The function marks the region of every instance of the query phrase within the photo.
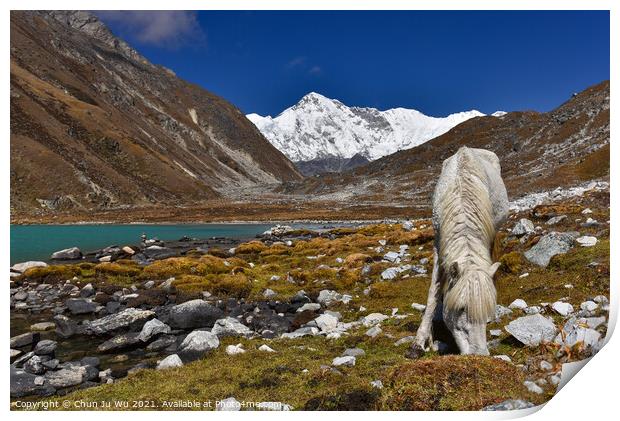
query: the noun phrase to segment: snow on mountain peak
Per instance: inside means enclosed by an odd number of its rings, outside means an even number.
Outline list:
[[[247,118],[252,121],[269,141],[293,161],[305,161],[329,157],[350,158],[358,153],[371,161],[400,150],[412,148],[446,132],[467,119],[486,115],[476,110],[472,110],[452,114],[442,118],[430,117],[414,109],[397,108],[381,111],[375,108],[361,107],[349,107],[337,100],[328,98],[316,92],[309,92],[298,103],[286,109],[275,118],[269,116],[263,117],[255,113],[248,114]]]

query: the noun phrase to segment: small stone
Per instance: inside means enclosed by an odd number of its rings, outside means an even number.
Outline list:
[[[509,356],[505,355],[496,355],[492,357],[498,359],[508,362],[512,362],[511,358]]]
[[[42,341],[38,342],[34,349],[35,354],[38,355],[49,355],[54,353],[57,347],[57,342],[52,340],[40,340]]]
[[[583,247],[591,247],[596,245],[598,241],[596,237],[592,236],[582,236],[576,239],[577,244],[578,243]]]
[[[10,338],[10,348],[19,348],[24,347],[28,345],[35,344],[40,340],[40,334],[36,332],[30,332],[19,335]]]
[[[75,247],[70,248],[54,252],[51,256],[51,259],[56,260],[74,260],[82,258],[82,254],[79,248]]]
[[[581,213],[584,214],[584,215],[593,213],[593,211],[589,208],[584,209]]]
[[[411,306],[414,310],[421,312],[424,312],[426,308],[426,306],[422,304],[416,303],[412,303]]]
[[[55,323],[51,322],[39,322],[41,323],[37,323],[30,326],[30,330],[33,331],[39,331],[37,332],[47,331],[55,329],[56,325]]]
[[[253,332],[246,326],[240,322],[236,318],[230,317],[222,319],[218,319],[214,324],[210,332],[216,335],[220,338],[225,337],[233,337],[237,336],[248,337],[252,336]]]
[[[571,249],[575,240],[575,236],[571,234],[567,233],[552,232],[541,237],[537,244],[523,254],[528,261],[542,267],[546,267],[553,256],[566,253]]]
[[[271,299],[277,296],[277,293],[271,289],[266,289],[263,293],[263,297],[267,299]]]
[[[335,329],[338,324],[338,319],[332,315],[328,314],[322,314],[315,319],[314,320],[318,328],[324,332],[328,332]]]
[[[580,304],[580,308],[581,310],[591,312],[597,309],[598,308],[598,304],[593,301],[586,301]]]
[[[173,354],[168,356],[164,359],[160,361],[157,365],[156,369],[159,370],[167,369],[171,368],[180,367],[184,365],[180,357],[176,354]]]
[[[523,218],[521,218],[513,228],[511,233],[515,236],[520,236],[532,233],[536,230],[535,229],[533,223],[529,219]]]
[[[151,319],[145,323],[138,337],[139,340],[143,342],[147,342],[156,336],[160,334],[166,334],[170,333],[171,329],[168,325],[164,323],[157,319]]]
[[[152,280],[151,280],[144,283],[144,288],[147,289],[151,289],[155,286],[155,282]]]
[[[347,348],[342,354],[342,356],[349,356],[356,357],[363,356],[365,355],[365,351],[363,349],[359,348]]]
[[[502,335],[502,330],[498,329],[492,329],[494,330],[490,330],[490,332],[489,332],[491,336],[498,337]]]
[[[370,327],[379,324],[390,317],[381,313],[371,313],[361,319],[362,324],[366,327]]]
[[[381,380],[375,380],[370,382],[371,387],[378,389],[383,389],[383,384]]]
[[[529,272],[526,272],[520,275],[519,274],[519,278],[525,278],[529,276]]]
[[[296,310],[296,312],[311,311],[317,311],[321,309],[321,305],[317,303],[307,303],[305,304]]]
[[[272,353],[276,352],[276,351],[268,346],[269,345],[263,344],[257,349],[260,351],[264,352],[268,352]]]
[[[500,305],[496,305],[495,310],[495,316],[494,321],[498,322],[499,321],[504,317],[510,314],[512,314],[512,310],[504,306]]]
[[[366,335],[373,338],[377,336],[382,333],[382,329],[378,325],[368,329],[365,333]]]
[[[556,301],[551,306],[554,311],[559,314],[563,316],[566,316],[574,311],[573,306],[569,303],[562,302],[560,301]]]
[[[538,394],[542,394],[544,392],[542,388],[534,382],[526,380],[524,383],[524,385],[530,392]]]
[[[556,328],[552,321],[539,314],[521,317],[510,322],[504,329],[523,344],[532,347],[537,346],[543,342],[549,342],[553,340],[556,334]]]
[[[543,360],[544,361],[541,361],[539,365],[541,369],[541,370],[548,371],[549,371],[553,369],[553,365],[547,361]]]
[[[346,366],[350,367],[354,366],[356,362],[356,358],[353,356],[344,356],[342,357],[337,357],[333,359],[332,364],[333,366],[337,367],[342,366]]]
[[[275,281],[279,281],[281,279],[280,276],[276,275],[272,275],[270,279],[270,281],[275,282]]]
[[[520,309],[522,310],[526,308],[527,307],[527,303],[522,299],[515,299],[508,307],[511,309]]]
[[[242,348],[242,344],[239,344],[235,345],[228,345],[225,350],[226,354],[231,355],[236,355],[241,354],[247,352]]]
[[[400,273],[399,269],[397,268],[391,267],[393,268],[388,268],[384,270],[381,274],[381,278],[384,280],[392,280],[396,278]]]
[[[551,218],[545,223],[548,225],[555,225],[567,218],[567,216],[565,215],[560,215]]]

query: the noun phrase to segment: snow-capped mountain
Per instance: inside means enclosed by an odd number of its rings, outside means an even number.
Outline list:
[[[337,100],[327,98],[315,92],[311,92],[303,97],[297,104],[285,110],[275,118],[252,114],[246,115],[273,145],[295,162],[329,158],[350,158],[358,154],[370,160],[374,160],[401,150],[412,148],[440,135],[462,122],[471,118],[486,115],[476,110],[457,113],[441,118],[427,116],[413,109],[398,108],[381,111],[374,108],[350,107]],[[499,116],[503,112],[498,112],[493,114]]]

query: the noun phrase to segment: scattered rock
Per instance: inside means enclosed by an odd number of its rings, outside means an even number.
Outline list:
[[[184,365],[180,357],[177,354],[173,354],[168,356],[159,362],[156,367],[157,370],[161,370],[166,369],[180,367]]]
[[[45,375],[46,381],[52,386],[56,388],[63,388],[78,385],[87,379],[88,375],[87,368],[83,366],[69,366],[57,371],[48,371]]]
[[[272,353],[277,352],[268,346],[269,345],[263,344],[257,349],[260,351],[264,352],[268,352]]]
[[[21,348],[30,345],[36,344],[40,339],[40,334],[36,332],[30,332],[19,335],[10,338],[10,348]]]
[[[137,329],[142,327],[147,321],[155,316],[154,312],[150,310],[142,310],[134,308],[128,308],[118,313],[106,316],[102,318],[87,322],[85,322],[85,333],[93,335],[102,335],[111,334],[122,329]]]
[[[160,334],[168,334],[171,330],[170,326],[169,326],[157,319],[151,319],[145,323],[138,337],[139,340],[143,342],[148,342],[154,337]]]
[[[382,333],[382,329],[378,325],[369,329],[365,332],[365,336],[366,335],[373,338],[377,336]]]
[[[70,298],[65,301],[65,305],[72,314],[75,315],[87,314],[95,312],[97,308],[97,304],[91,301],[84,298]]]
[[[83,287],[80,292],[80,296],[84,298],[87,298],[93,296],[95,293],[95,289],[91,283],[89,283]]]
[[[10,267],[11,272],[23,273],[27,270],[31,268],[40,267],[48,267],[47,263],[40,261],[25,261],[27,262],[18,263]]]
[[[598,241],[596,237],[592,236],[582,236],[576,239],[577,244],[578,243],[583,247],[591,247],[596,245]]]
[[[379,313],[371,313],[361,319],[362,324],[366,327],[370,327],[378,324],[389,318],[389,316]]]
[[[334,330],[338,325],[338,319],[332,315],[326,313],[322,314],[315,319],[316,324],[319,329],[324,332],[328,332]]]
[[[563,316],[566,316],[574,311],[573,306],[569,303],[562,302],[560,301],[555,301],[551,306],[554,311],[559,314]]]
[[[358,357],[363,356],[365,355],[365,351],[363,349],[359,348],[347,348],[342,354],[342,356],[347,356]]]
[[[396,278],[400,273],[399,269],[397,268],[392,267],[384,270],[381,274],[381,278],[384,280],[392,280]]]
[[[277,293],[271,289],[266,289],[263,293],[263,297],[269,300],[270,299],[272,299],[277,296]]]
[[[558,215],[560,216],[555,216],[549,219],[546,223],[548,225],[555,225],[561,222],[568,217],[565,215]]]
[[[345,366],[351,367],[355,365],[357,359],[353,356],[343,356],[341,357],[337,357],[333,359],[332,364],[332,365],[336,367]]]
[[[51,256],[51,259],[56,260],[74,260],[82,258],[82,254],[79,248],[75,247],[70,248],[54,252]]]
[[[168,322],[172,328],[188,329],[206,327],[212,327],[217,320],[222,318],[224,314],[222,310],[200,299],[196,299],[177,305],[173,306],[170,310]]]
[[[306,303],[295,311],[299,313],[305,311],[317,311],[321,309],[321,305],[317,303]]]
[[[512,314],[512,310],[504,306],[500,305],[496,305],[495,310],[495,317],[494,321],[498,322],[504,317],[508,315]]]
[[[252,336],[253,332],[248,327],[244,325],[236,319],[231,317],[226,317],[228,318],[218,319],[214,324],[211,333],[215,334],[220,338],[230,336],[239,336],[248,337]]]
[[[552,321],[539,314],[534,315],[530,315],[518,318],[510,322],[504,329],[522,344],[532,347],[537,346],[541,343],[545,342],[549,342],[553,340],[556,334],[556,328]]]
[[[513,228],[511,233],[515,236],[520,236],[528,234],[535,232],[534,224],[529,219],[523,218],[521,218]]]
[[[114,337],[100,344],[97,348],[98,351],[103,353],[117,351],[133,347],[142,344],[142,342],[139,338],[140,333],[134,332],[131,332],[123,334]]]
[[[528,307],[527,303],[522,299],[515,299],[508,307],[511,309],[518,309],[523,310],[527,307]]]
[[[541,361],[539,365],[541,370],[548,371],[552,370],[553,369],[553,365],[547,361],[543,360],[544,361]]]
[[[546,267],[552,257],[558,254],[564,254],[572,248],[575,240],[575,236],[571,234],[567,233],[552,232],[542,237],[535,246],[534,246],[523,254],[530,262],[542,267]]]
[[[597,309],[598,308],[598,304],[593,301],[585,301],[580,304],[580,309],[587,312],[591,312]]]
[[[185,358],[191,359],[195,359],[210,351],[219,347],[219,341],[217,335],[210,332],[199,330],[195,330],[188,334],[179,347],[179,354]]]
[[[534,382],[526,380],[524,383],[524,385],[530,392],[538,394],[542,394],[544,392],[542,388]]]
[[[426,308],[426,306],[422,304],[416,303],[412,303],[411,306],[414,310],[416,310],[420,312],[424,312]]]
[[[38,355],[53,355],[57,347],[57,342],[52,340],[40,340],[36,345],[34,349],[35,354]]]
[[[378,389],[383,389],[383,384],[381,380],[375,380],[370,382],[371,387]]]
[[[231,355],[236,355],[241,354],[246,352],[244,348],[243,350],[242,344],[238,344],[236,345],[228,345],[225,350],[226,354]]]
[[[62,315],[54,315],[54,320],[56,328],[56,335],[62,338],[68,338],[72,336],[76,333],[77,329],[77,323],[66,316]]]
[[[39,332],[51,330],[55,329],[56,325],[54,322],[40,322],[30,326],[30,330],[32,331]]]

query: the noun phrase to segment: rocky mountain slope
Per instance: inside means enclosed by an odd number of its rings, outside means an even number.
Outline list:
[[[334,174],[310,178],[301,183],[290,183],[285,186],[282,193],[312,195],[317,200],[332,200],[344,203],[393,205],[427,209],[431,193],[440,171],[442,161],[452,155],[463,145],[492,150],[499,156],[502,166],[502,173],[508,189],[509,196],[513,199],[527,193],[574,185],[585,181],[609,177],[609,80],[585,90],[550,112],[513,112],[497,117],[489,116],[474,118],[464,122],[442,135],[414,148],[395,153],[343,174]]]
[[[54,214],[64,210],[80,212],[143,206],[183,206],[212,200],[226,195],[229,189],[296,180],[301,177],[290,161],[267,141],[250,121],[235,107],[223,99],[176,77],[172,71],[149,62],[123,41],[117,38],[91,13],[70,11],[37,12],[16,11],[11,13],[11,217]]]
[[[285,110],[275,118],[251,114],[247,116],[261,131],[273,145],[285,154],[293,161],[310,161],[316,163],[325,160],[331,160],[326,169],[334,169],[334,161],[344,162],[358,154],[369,160],[374,160],[401,150],[412,148],[442,134],[462,122],[474,117],[485,116],[481,112],[474,110],[453,114],[443,118],[429,117],[415,110],[399,108],[380,111],[374,108],[350,107],[337,100],[327,98],[317,93],[311,92],[305,96],[295,105]],[[493,113],[498,116],[503,112]]]

